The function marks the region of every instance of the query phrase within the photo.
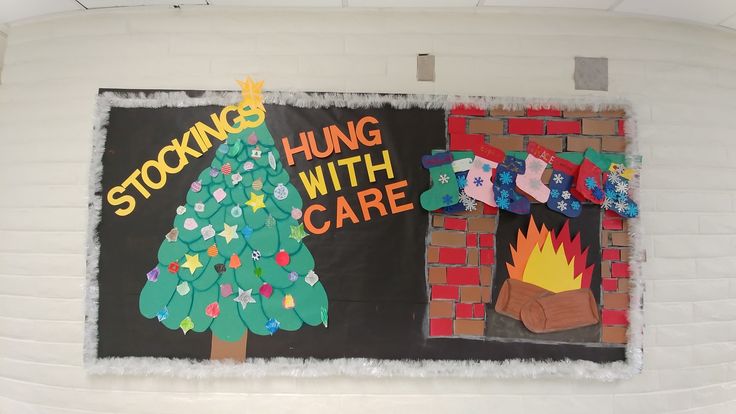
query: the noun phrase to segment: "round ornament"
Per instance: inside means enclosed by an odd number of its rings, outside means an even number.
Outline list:
[[[261,178],[259,178],[254,181],[253,180],[252,186],[253,190],[258,191],[262,190],[263,186],[263,182]]]
[[[299,220],[302,216],[302,212],[299,208],[293,207],[292,208],[291,213],[291,217],[296,220]]]
[[[233,207],[230,212],[233,217],[237,218],[241,216],[242,216],[242,209],[238,206],[237,205]]]
[[[280,183],[275,187],[274,192],[274,197],[278,200],[283,200],[287,198],[289,193],[289,192],[288,188],[281,183]]]
[[[288,265],[290,262],[290,256],[286,251],[282,250],[280,250],[275,256],[275,260],[278,265],[283,267]]]
[[[196,193],[200,191],[202,187],[201,181],[196,181],[192,183],[190,187],[192,191]]]

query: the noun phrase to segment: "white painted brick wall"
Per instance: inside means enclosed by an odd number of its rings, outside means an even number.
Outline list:
[[[736,34],[697,26],[586,13],[560,14],[453,13],[416,10],[410,13],[377,11],[276,11],[158,10],[146,13],[130,9],[65,16],[11,27],[0,89],[0,391],[0,413],[208,413],[240,411],[258,413],[434,412],[573,413],[615,414],[677,412],[718,414],[736,412],[736,169],[734,122],[736,115]],[[87,377],[82,369],[83,295],[87,168],[95,95],[98,87],[235,89],[234,79],[247,74],[266,80],[268,88],[341,91],[437,93],[568,97],[587,93],[573,91],[572,70],[575,55],[606,56],[610,59],[610,92],[589,94],[627,97],[638,107],[641,150],[645,159],[642,198],[649,261],[646,265],[646,370],[631,381],[611,384],[557,380],[437,380],[325,378],[193,381],[155,378]],[[417,83],[414,78],[416,52],[437,54],[437,82]]]

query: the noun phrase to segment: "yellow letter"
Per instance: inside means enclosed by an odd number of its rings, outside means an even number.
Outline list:
[[[137,177],[140,176],[141,172],[138,168],[121,184],[127,188],[131,183],[146,199],[150,197],[150,193],[142,184],[137,181]]]
[[[375,173],[376,171],[385,170],[387,175],[387,179],[393,179],[394,176],[391,163],[390,156],[388,150],[383,150],[382,153],[384,163],[382,164],[373,165],[372,160],[370,154],[365,154],[366,169],[369,177],[369,181],[372,183],[376,181]]]
[[[135,197],[128,195],[124,195],[120,197],[116,197],[117,194],[125,193],[125,188],[121,186],[116,186],[109,191],[107,195],[107,200],[109,204],[115,206],[126,203],[129,205],[125,208],[122,208],[115,210],[115,214],[122,216],[126,216],[134,210],[135,206]]]
[[[322,170],[321,166],[317,166],[314,170],[316,173],[316,177],[310,169],[308,179],[305,172],[299,172],[299,176],[302,181],[310,199],[314,199],[317,195],[317,189],[321,195],[325,195],[327,193],[326,184]]]
[[[354,165],[355,164],[361,161],[360,155],[347,158],[341,159],[337,161],[338,165],[343,166],[347,165],[350,179],[351,187],[357,187],[357,182]]]
[[[156,190],[162,188],[166,183],[167,178],[165,172],[163,172],[159,166],[158,162],[155,160],[147,160],[143,165],[141,169],[143,182],[152,189]],[[148,172],[151,167],[154,167],[157,171],[160,177],[158,183],[151,180]]]

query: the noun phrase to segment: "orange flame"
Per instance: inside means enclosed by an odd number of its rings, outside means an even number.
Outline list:
[[[516,247],[511,248],[513,263],[506,264],[510,278],[524,281],[554,292],[559,292],[590,287],[594,265],[586,267],[589,248],[582,249],[579,234],[572,238],[569,229],[569,221],[566,221],[559,233],[548,230],[544,224],[538,229],[532,216],[525,236],[520,229],[518,233]]]

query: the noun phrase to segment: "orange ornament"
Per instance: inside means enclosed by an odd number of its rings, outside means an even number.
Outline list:
[[[241,266],[241,262],[238,256],[239,255],[237,255],[233,253],[230,259],[229,266],[230,267],[234,269],[236,269],[240,267]]]
[[[207,252],[208,256],[213,257],[217,256],[218,254],[218,249],[216,245],[214,244],[207,249]]]

